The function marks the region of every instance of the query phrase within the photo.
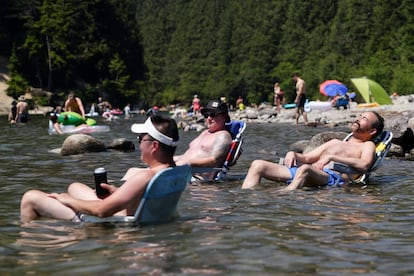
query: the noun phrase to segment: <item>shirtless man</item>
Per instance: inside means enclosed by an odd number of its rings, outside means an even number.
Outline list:
[[[284,165],[277,164],[262,160],[256,160],[252,162],[247,175],[243,183],[242,188],[251,188],[259,184],[262,177],[275,181],[287,181],[291,183],[285,189],[292,190],[306,186],[341,185],[349,182],[346,175],[331,170],[326,167],[330,161],[339,162],[345,164],[363,172],[368,170],[371,165],[374,161],[375,151],[375,145],[372,139],[383,131],[384,125],[384,119],[376,112],[365,112],[356,119],[351,126],[353,136],[347,141],[334,139],[325,143],[306,154],[297,153],[292,151],[287,153],[284,160]]]
[[[103,199],[98,198],[94,190],[84,184],[76,182],[71,184],[68,188],[68,192],[59,194],[55,193],[48,194],[37,190],[31,190],[25,193],[21,201],[20,212],[22,222],[28,222],[40,217],[47,217],[64,220],[81,221],[80,213],[84,213],[100,217],[106,217],[114,215],[133,215],[146,189],[147,185],[154,175],[165,168],[175,166],[173,159],[179,136],[176,122],[172,119],[162,117],[158,115],[146,120],[145,124],[134,124],[131,128],[132,132],[139,134],[138,139],[140,146],[141,160],[148,165],[148,169],[135,170],[127,172],[123,179],[126,180],[122,186],[118,187],[104,183],[100,185],[109,191],[109,195]]]
[[[65,103],[65,111],[68,112],[75,112],[79,114],[85,119],[85,112],[83,104],[80,98],[76,97],[74,92],[72,91],[71,91],[68,96],[68,98]]]
[[[205,130],[191,142],[187,151],[182,155],[173,157],[177,165],[189,164],[194,167],[221,167],[225,160],[228,151],[232,141],[231,134],[226,129],[225,123],[230,122],[230,118],[228,114],[228,109],[226,104],[216,100],[214,100],[209,102],[207,106],[201,109],[201,113],[206,119],[207,129]]]
[[[16,116],[15,121],[18,122],[23,123],[27,123],[29,119],[28,104],[25,100],[25,96],[21,96],[18,98],[18,102],[16,106]]]
[[[306,124],[308,123],[307,116],[306,111],[305,113],[304,107],[306,100],[306,85],[304,80],[300,78],[298,73],[294,73],[292,76],[292,80],[296,82],[296,97],[294,101],[296,105],[296,124],[298,124],[300,116],[302,115]]]

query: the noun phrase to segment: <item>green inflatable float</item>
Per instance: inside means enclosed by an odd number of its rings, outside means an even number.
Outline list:
[[[73,125],[77,126],[82,124],[86,124],[90,126],[96,125],[96,121],[90,118],[84,119],[83,119],[81,115],[75,112],[63,112],[59,114],[58,118],[58,122],[63,124],[64,125]]]

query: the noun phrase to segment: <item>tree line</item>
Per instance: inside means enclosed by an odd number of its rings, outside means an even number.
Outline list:
[[[324,99],[319,92],[319,84],[328,79],[337,79],[353,89],[350,78],[365,76],[380,83],[388,93],[411,94],[414,80],[412,76],[414,56],[414,0],[308,0],[242,0],[3,0],[0,19],[0,55],[8,58],[11,77],[9,95],[16,97],[21,94],[30,86],[51,91],[59,98],[72,89],[85,101],[94,102],[99,95],[119,105],[129,102],[140,105],[165,105],[173,103],[189,104],[194,94],[198,94],[206,105],[207,100],[224,96],[232,103],[240,95],[250,103],[259,103],[273,100],[273,82],[278,81],[288,96],[294,96],[294,85],[291,80],[292,73],[297,72],[305,79],[309,98]]]

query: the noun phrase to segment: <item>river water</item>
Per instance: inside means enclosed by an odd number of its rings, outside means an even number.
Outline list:
[[[0,198],[2,209],[0,216],[0,275],[51,274],[58,275],[95,274],[187,275],[410,275],[414,273],[414,186],[412,162],[388,158],[380,169],[371,176],[371,185],[366,188],[357,187],[312,189],[281,193],[277,191],[283,184],[266,182],[256,190],[240,190],[241,181],[235,180],[212,185],[192,184],[184,192],[179,206],[180,218],[168,224],[140,227],[126,227],[102,225],[88,225],[45,219],[22,225],[19,220],[19,205],[22,194],[29,189],[62,192],[70,182],[79,181],[93,185],[93,168],[104,166],[108,170],[108,179],[117,182],[129,166],[142,166],[138,150],[127,153],[112,151],[63,157],[50,150],[60,147],[66,136],[49,136],[47,131],[48,121],[44,116],[34,116],[26,126],[8,126],[6,117],[0,117],[0,174],[2,179]],[[248,124],[245,134],[244,152],[229,174],[235,177],[246,172],[251,161],[259,158],[275,161],[287,151],[288,145],[329,129],[277,124]],[[111,132],[93,135],[107,144],[114,138],[126,138],[137,142],[130,130],[131,123],[145,120],[140,116],[130,120],[120,119],[110,123]],[[199,133],[182,131],[178,154],[185,150],[187,143]]]

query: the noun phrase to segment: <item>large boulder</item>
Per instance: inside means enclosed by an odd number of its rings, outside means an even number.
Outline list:
[[[66,138],[62,146],[61,151],[61,155],[65,156],[72,155],[80,154],[88,152],[98,152],[105,151],[106,147],[103,142],[100,141],[91,136],[84,134],[73,134]]]
[[[347,133],[343,132],[322,132],[324,133],[315,134],[317,135],[313,136],[304,150],[303,153],[305,153],[309,152],[315,148],[330,140],[335,139],[343,140],[346,137]]]
[[[300,140],[296,142],[289,145],[289,151],[295,151],[293,152],[303,153],[303,152],[309,143],[309,140]]]

